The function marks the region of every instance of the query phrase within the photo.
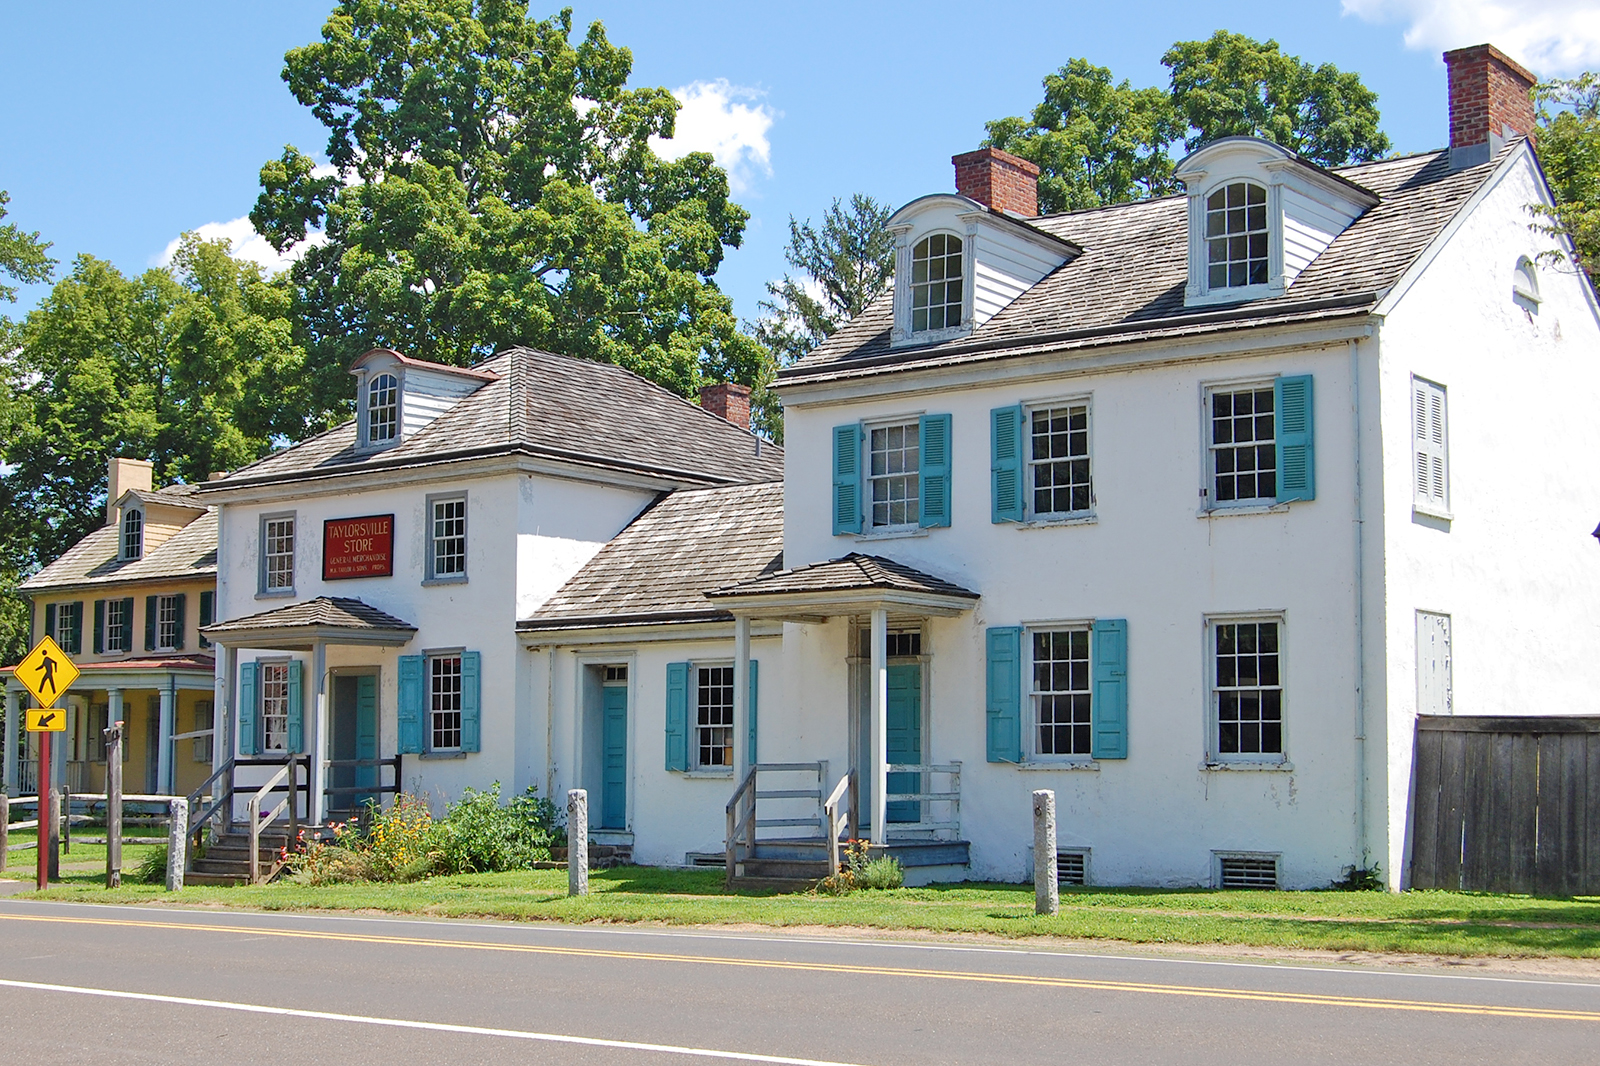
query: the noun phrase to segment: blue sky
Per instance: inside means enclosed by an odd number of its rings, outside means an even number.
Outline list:
[[[1378,93],[1384,128],[1399,152],[1430,150],[1447,141],[1443,49],[1491,40],[1546,78],[1600,67],[1600,0],[1304,0],[1293,4],[1145,2],[1138,4],[1055,2],[769,4],[594,1],[574,4],[577,24],[602,20],[612,41],[634,51],[634,84],[665,85],[686,100],[678,141],[720,154],[752,216],[744,247],[730,255],[717,277],[742,318],[754,317],[767,280],[782,275],[788,219],[818,217],[834,198],[860,191],[894,204],[954,185],[949,156],[978,146],[985,120],[1028,112],[1040,97],[1040,79],[1073,57],[1083,56],[1140,85],[1165,84],[1159,56],[1175,41],[1205,37],[1220,27],[1279,41],[1288,52],[1357,72]],[[291,97],[279,77],[284,51],[317,38],[332,1],[23,4],[6,0],[0,6],[7,55],[0,67],[0,188],[11,193],[9,221],[43,234],[65,266],[79,252],[105,257],[132,274],[156,263],[183,230],[228,234],[244,249],[259,167],[291,143],[321,158],[325,132]],[[19,316],[46,294],[47,286],[31,286],[8,312]]]

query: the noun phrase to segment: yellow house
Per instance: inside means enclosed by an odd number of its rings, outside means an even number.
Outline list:
[[[110,460],[106,522],[20,586],[32,602],[33,642],[49,634],[82,670],[59,704],[68,710],[68,728],[53,747],[53,778],[74,792],[104,792],[106,764],[103,731],[113,720],[124,722],[124,790],[129,793],[186,795],[211,774],[214,654],[199,629],[212,621],[216,579],[217,537],[215,512],[198,502],[190,485],[152,489],[152,464],[137,459]],[[30,699],[9,668],[4,671],[6,691],[4,786],[10,795],[26,795],[37,789],[37,744],[33,735],[20,733],[20,708]]]

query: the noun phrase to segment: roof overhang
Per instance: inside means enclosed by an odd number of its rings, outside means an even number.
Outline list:
[[[723,641],[731,639],[733,634],[733,615],[728,612],[717,612],[717,617],[602,622],[580,621],[571,624],[543,623],[540,628],[522,628],[526,623],[519,623],[518,639],[526,649],[627,645],[664,642]],[[752,637],[782,636],[781,619],[752,625]]]
[[[401,647],[409,643],[418,631],[414,628],[396,629],[356,628],[329,625],[311,626],[283,626],[266,625],[258,627],[239,627],[216,632],[210,626],[201,630],[213,643],[223,647],[246,648],[269,650],[310,650],[316,645],[355,645],[389,647]]]
[[[979,597],[885,588],[853,588],[836,590],[814,590],[745,594],[720,594],[716,599],[736,617],[816,624],[835,617],[865,615],[880,609],[900,614],[928,617],[954,617],[969,611],[976,605]]]

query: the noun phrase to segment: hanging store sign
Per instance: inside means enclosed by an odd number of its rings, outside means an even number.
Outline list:
[[[331,520],[324,522],[323,580],[389,576],[393,574],[393,536],[394,516],[392,514]]]

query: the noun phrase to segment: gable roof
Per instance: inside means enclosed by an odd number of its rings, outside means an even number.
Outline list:
[[[528,619],[517,623],[521,632],[660,622],[726,620],[732,615],[705,598],[705,591],[780,568],[783,538],[783,483],[771,483],[675,492],[662,498],[621,532]]]
[[[137,560],[119,560],[119,526],[103,526],[87,535],[50,564],[23,582],[20,587],[25,592],[108,585],[132,581],[174,580],[214,578],[217,571],[217,518],[214,511],[207,511]],[[158,494],[141,494],[142,499]]]
[[[860,553],[851,553],[840,558],[769,573],[715,590],[709,595],[718,600],[742,597],[813,592],[832,592],[866,590],[886,590],[957,597],[976,600],[980,594],[892,559]]]
[[[391,448],[357,450],[355,419],[269,456],[200,488],[200,492],[406,467],[496,455],[523,454],[600,469],[653,475],[689,484],[723,484],[781,479],[783,450],[622,367],[525,348],[508,349],[473,368],[495,377]]]
[[[252,615],[220,622],[203,628],[208,636],[224,636],[230,633],[263,629],[302,629],[325,628],[361,631],[392,631],[402,633],[416,633],[416,627],[356,598],[319,596],[309,600],[285,605]]]
[[[1180,195],[1037,218],[1029,224],[1082,247],[1085,251],[1043,279],[968,336],[942,342],[891,348],[892,294],[887,293],[806,357],[778,373],[779,385],[835,380],[911,368],[937,367],[1135,341],[1228,331],[1265,324],[1304,322],[1369,313],[1520,141],[1486,164],[1451,171],[1448,150],[1341,168],[1332,174],[1375,194],[1381,200],[1341,233],[1295,280],[1284,295],[1232,304],[1185,307],[1188,243],[1187,198]]]

